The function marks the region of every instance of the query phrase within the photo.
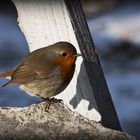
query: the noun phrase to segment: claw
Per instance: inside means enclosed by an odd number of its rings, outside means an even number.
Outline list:
[[[54,98],[46,98],[45,100],[46,104],[45,109],[46,112],[49,112],[49,107],[50,109],[51,104],[58,103],[62,103],[64,101],[61,99],[57,99],[53,97]]]
[[[62,103],[64,101],[61,99],[57,99],[53,97],[52,99],[51,97],[51,102],[54,103]]]

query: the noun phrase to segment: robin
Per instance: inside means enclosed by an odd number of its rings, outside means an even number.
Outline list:
[[[0,73],[0,77],[6,77],[10,76],[11,78],[12,79],[2,86],[3,87],[4,87],[8,85],[18,84],[22,90],[26,92],[30,95],[35,95],[40,97],[46,101],[48,101],[46,108],[46,109],[50,109],[49,108],[51,101],[55,101],[58,100],[52,97],[62,92],[66,87],[67,87],[71,80],[73,76],[75,68],[75,64],[77,56],[80,56],[73,45],[67,42],[58,42],[56,43],[51,45],[43,48],[38,49],[34,51],[29,54],[18,64],[14,67],[5,71]]]

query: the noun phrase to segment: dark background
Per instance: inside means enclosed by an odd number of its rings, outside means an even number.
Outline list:
[[[94,42],[98,52],[105,75],[118,116],[122,127],[124,131],[126,131],[140,139],[140,118],[139,120],[140,112],[140,5],[139,0],[83,0],[82,3],[83,7],[88,23]],[[19,27],[17,23],[17,15],[16,10],[14,6],[10,0],[6,0],[4,1],[0,1],[0,71],[6,69],[15,65],[29,52],[26,40]],[[38,98],[29,96],[23,91],[19,90],[17,86],[11,86],[4,88],[0,88],[0,106],[27,106],[38,101]],[[0,85],[3,85],[7,80],[1,77],[0,81]]]

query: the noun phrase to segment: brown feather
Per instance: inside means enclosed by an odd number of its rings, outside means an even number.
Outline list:
[[[16,68],[16,67],[9,69],[3,72],[0,72],[0,77],[7,77],[12,75]]]
[[[72,77],[74,72],[75,66],[76,57],[73,56],[76,54],[76,50],[71,44],[64,42],[59,42],[50,46],[39,49],[33,52],[28,55],[14,68],[5,72],[1,73],[1,76],[5,77],[6,76],[11,76],[11,80],[7,83],[2,86],[6,86],[10,84],[15,84],[24,85],[27,87],[30,85],[38,83],[38,85],[34,87],[36,89],[37,86],[39,89],[36,90],[43,90],[45,89],[47,85],[53,84],[57,83],[62,80],[61,87],[59,87],[58,86],[56,92],[53,87],[52,89],[52,93],[50,94],[57,94],[65,88],[69,83]],[[39,85],[44,81],[47,82],[49,84],[45,84],[45,85],[46,86],[41,89],[38,86]],[[61,52],[65,52],[68,53],[68,57],[62,57]],[[48,80],[45,81],[45,79],[50,79]],[[59,85],[60,86],[60,82],[57,86]],[[42,84],[43,86],[44,86],[44,84]]]

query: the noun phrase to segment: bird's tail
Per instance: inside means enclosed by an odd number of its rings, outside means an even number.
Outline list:
[[[2,72],[0,72],[0,77],[5,77],[9,79],[11,79],[11,76],[16,69],[16,67],[15,67],[13,68],[12,68]],[[10,84],[10,81],[8,81],[8,82],[1,86],[2,87],[4,87]]]
[[[8,77],[12,75],[16,68],[15,67],[2,72],[0,72],[0,77]]]

